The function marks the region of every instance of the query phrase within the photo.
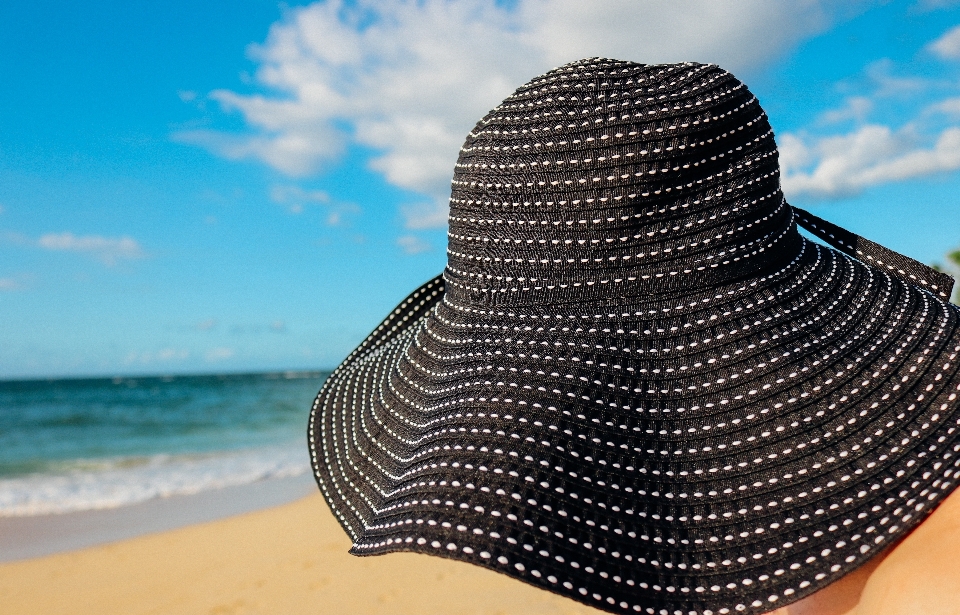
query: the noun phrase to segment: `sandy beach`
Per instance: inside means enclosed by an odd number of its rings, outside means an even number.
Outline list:
[[[402,553],[366,559],[346,554],[350,544],[318,493],[280,506],[83,549],[0,565],[0,604],[5,615],[71,613],[77,615],[175,615],[318,614],[383,615],[488,615],[593,614],[600,612],[476,566],[423,555]]]

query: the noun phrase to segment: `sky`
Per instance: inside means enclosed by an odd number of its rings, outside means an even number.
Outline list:
[[[600,56],[651,63],[693,60],[720,64],[748,84],[770,116],[780,150],[783,189],[789,201],[868,238],[926,263],[947,264],[944,255],[960,245],[960,2],[925,0],[832,2],[579,0],[332,0],[310,3],[235,0],[230,3],[7,0],[0,4],[0,379],[319,369],[333,368],[415,287],[441,272],[445,262],[446,206],[456,153],[473,124],[521,84],[551,68],[584,57]]]

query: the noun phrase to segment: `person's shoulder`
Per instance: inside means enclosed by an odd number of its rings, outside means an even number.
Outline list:
[[[960,488],[939,505],[934,512],[886,556],[867,581],[857,607],[851,615],[960,615]]]

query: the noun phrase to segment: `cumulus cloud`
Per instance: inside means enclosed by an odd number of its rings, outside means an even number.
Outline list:
[[[397,245],[402,249],[404,253],[410,255],[422,253],[431,249],[431,245],[427,242],[420,238],[412,235],[408,235],[406,236],[402,236],[397,239]]]
[[[895,132],[885,125],[864,125],[850,134],[820,138],[809,143],[794,135],[785,135],[780,141],[783,190],[789,198],[802,195],[823,198],[835,198],[853,195],[870,186],[920,177],[936,173],[960,169],[960,127],[945,128],[930,146],[918,146],[916,137],[909,128]]]
[[[205,361],[213,363],[228,359],[234,356],[235,353],[233,349],[225,347],[218,347],[208,350],[205,354]]]
[[[136,240],[127,236],[112,238],[95,235],[75,235],[69,231],[62,233],[50,233],[42,235],[36,242],[37,246],[43,249],[54,251],[66,251],[87,254],[95,258],[108,266],[113,266],[122,260],[133,260],[145,257],[145,252]]]
[[[197,330],[202,331],[209,331],[217,327],[218,322],[215,318],[210,318],[199,322],[196,326]]]
[[[330,0],[288,10],[283,20],[273,25],[265,43],[251,47],[251,58],[260,65],[254,80],[262,91],[246,95],[223,89],[209,94],[225,111],[239,113],[250,130],[244,134],[184,130],[174,138],[202,145],[229,159],[256,159],[292,176],[310,175],[352,142],[376,152],[369,164],[393,185],[428,196],[432,203],[404,211],[409,228],[443,226],[452,165],[464,136],[476,121],[520,84],[549,68],[583,57],[600,56],[630,59],[651,63],[686,60],[712,61],[736,71],[745,71],[771,61],[799,41],[829,26],[839,11],[854,12],[850,3],[807,1],[776,3],[761,0],[721,3],[710,0],[677,0],[670,2],[623,0],[520,0],[508,8],[490,0],[399,0],[392,2]]]
[[[326,192],[319,190],[306,190],[295,185],[276,185],[271,188],[270,195],[271,200],[287,209],[287,211],[293,214],[298,214],[303,212],[306,205],[311,204],[326,204],[330,202],[330,197]]]
[[[446,201],[440,199],[439,194],[436,199],[405,206],[401,208],[401,212],[405,221],[405,226],[410,229],[426,229],[442,227],[447,223],[448,210]]]
[[[851,120],[855,126],[844,134],[820,135],[803,132],[779,136],[782,187],[788,198],[804,197],[830,199],[852,196],[871,186],[913,179],[960,169],[960,126],[953,125],[960,117],[960,96],[944,96],[945,91],[955,94],[960,84],[947,81],[935,83],[910,75],[897,75],[892,61],[885,59],[869,64],[863,71],[870,90],[869,95],[849,96],[843,107],[823,113],[819,119],[819,127]],[[929,44],[928,48],[944,59],[960,59],[960,25]],[[899,114],[904,115],[898,128],[866,120],[874,108],[895,105]],[[904,114],[901,109],[916,109]]]
[[[22,287],[20,283],[16,279],[9,277],[5,278],[0,278],[0,292],[20,290]]]
[[[185,359],[190,355],[189,351],[182,349],[166,348],[157,352],[156,356],[159,361],[180,360]]]
[[[887,57],[868,64],[864,71],[866,79],[873,89],[872,98],[886,98],[914,94],[922,91],[931,85],[930,81],[921,77],[910,75],[896,74],[894,62]]]
[[[334,201],[325,191],[304,189],[296,185],[278,185],[273,186],[270,191],[270,199],[294,215],[298,215],[304,212],[308,207],[316,205],[321,206],[326,210],[325,223],[331,226],[337,226],[343,224],[351,214],[357,214],[361,209],[352,203]]]
[[[960,118],[960,97],[952,97],[936,102],[928,107],[927,111],[931,113],[939,113],[956,118]]]
[[[846,99],[843,106],[837,109],[833,109],[826,111],[820,115],[819,120],[821,124],[834,124],[852,120],[858,122],[863,121],[874,107],[874,103],[872,99],[865,96],[851,96]]]
[[[928,45],[928,49],[937,56],[943,59],[960,59],[960,26],[955,26],[940,37]]]
[[[142,352],[135,351],[128,353],[124,360],[125,364],[133,364],[137,363],[146,365],[147,364],[182,361],[190,357],[190,353],[187,349],[165,348],[155,352],[150,351]]]
[[[922,11],[928,11],[949,8],[958,4],[958,0],[918,0],[915,6],[918,9]]]

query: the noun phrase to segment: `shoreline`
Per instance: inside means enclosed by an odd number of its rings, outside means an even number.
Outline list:
[[[291,477],[266,479],[246,484],[202,491],[194,494],[156,498],[115,508],[28,516],[0,517],[0,563],[11,562],[91,547],[216,520],[292,502],[312,494],[317,488],[310,472]]]
[[[316,490],[311,495],[283,505],[78,550],[0,564],[0,601],[5,615],[43,615],[68,612],[80,615],[315,615],[321,613],[352,615],[592,615],[599,611],[478,566],[424,554],[398,553],[375,557],[357,557],[347,554],[351,544]]]

